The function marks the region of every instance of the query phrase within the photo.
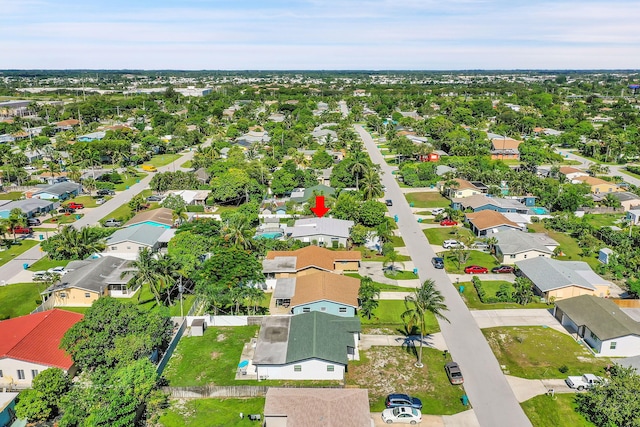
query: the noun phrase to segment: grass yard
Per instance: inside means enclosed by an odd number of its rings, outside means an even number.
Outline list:
[[[408,288],[399,286],[392,285],[376,282],[374,282],[378,289],[382,291],[394,291],[405,292],[409,289]],[[343,275],[360,279],[364,278],[360,275],[361,274],[356,273],[346,273]]]
[[[69,200],[64,202],[64,204],[68,204],[70,202],[80,203],[84,205],[86,209],[87,208],[93,208],[98,206],[96,202],[97,199],[102,198],[99,196],[90,196],[86,195],[88,196],[79,196]],[[102,197],[106,200],[110,198],[111,197]]]
[[[120,206],[100,220],[101,223],[109,219],[114,218],[123,222],[123,223],[127,221],[134,216],[134,214],[128,204],[127,202]],[[149,189],[145,189],[140,194],[145,198],[151,195],[152,191]],[[151,203],[150,209],[159,206],[155,203]]]
[[[40,304],[38,302],[41,298],[40,292],[46,290],[46,285],[39,283],[20,283],[0,287],[0,320],[16,317],[29,314],[33,310]]]
[[[390,241],[392,244],[394,248],[402,247],[406,246],[404,241],[402,237],[398,236],[392,236]]]
[[[543,395],[535,397],[520,404],[534,427],[594,427],[596,425],[585,419],[582,415],[575,411],[574,394],[556,394],[554,397]]]
[[[608,358],[595,358],[590,352],[568,335],[552,329],[539,326],[532,327],[503,327],[483,329],[482,331],[498,360],[500,364],[505,366],[510,375],[531,379],[546,378],[565,378],[569,375],[580,375],[587,373],[601,374],[603,369],[612,361]],[[564,373],[558,369],[564,366],[568,367],[568,371]]]
[[[438,192],[417,192],[413,193],[408,193],[404,195],[409,203],[413,203],[413,207],[422,208],[433,208],[442,207],[442,208],[450,206],[450,201],[444,197]]]
[[[468,238],[472,238],[473,236],[472,232],[468,229],[463,227],[438,227],[436,228],[428,228],[423,230],[423,232],[427,238],[430,244],[435,245],[442,245],[445,240],[454,239],[458,240]],[[456,230],[458,234],[456,237]]]
[[[192,166],[192,162],[193,161],[189,160],[185,162],[180,165],[180,167],[185,168],[191,168]]]
[[[509,303],[496,303],[486,304],[481,302],[475,289],[475,288],[471,282],[461,282],[457,284],[453,283],[455,287],[463,286],[464,288],[462,296],[466,304],[470,309],[481,310],[510,309],[521,309],[540,308],[547,309],[551,307],[545,303],[533,302],[523,306],[519,304],[511,302]],[[483,286],[487,285],[494,290],[492,295],[495,295],[495,290],[499,289],[499,284],[506,283],[501,281],[482,281]],[[490,292],[487,288],[486,293]]]
[[[23,192],[9,192],[5,193],[0,193],[0,200],[12,200],[10,201],[18,200],[23,196]]]
[[[166,427],[243,427],[256,426],[255,421],[250,421],[247,416],[249,414],[262,414],[265,402],[265,398],[249,398],[245,399],[200,399],[172,400],[169,407],[159,419],[159,425]],[[240,420],[239,413],[245,414],[245,418]]]
[[[366,262],[366,261],[385,262],[385,257],[377,253],[376,251],[370,250],[362,246],[356,246],[352,249],[362,252],[362,260]],[[404,255],[398,255],[398,262],[410,261],[411,257]]]
[[[449,251],[437,254],[443,256],[445,261],[445,269],[447,273],[464,274],[464,267],[471,265],[477,265],[485,267],[490,270],[495,266],[500,265],[493,255],[485,252],[474,250],[470,250],[468,259],[463,265],[459,265],[454,252]],[[479,275],[480,278],[483,275]]]
[[[625,214],[585,214],[583,219],[593,226],[597,227],[614,226],[619,226],[623,225],[619,221],[625,217]]]
[[[460,403],[464,392],[462,387],[451,385],[446,377],[442,353],[438,350],[424,347],[422,353],[423,368],[417,368],[413,365],[417,359],[413,348],[393,347],[373,347],[368,350],[360,351],[360,360],[349,362],[349,370],[346,375],[347,386],[356,386],[368,389],[372,412],[381,412],[384,408],[384,399],[388,394],[400,391],[422,399],[423,405],[422,413],[428,414],[449,415],[469,409]]]
[[[53,260],[46,256],[39,260],[29,266],[29,270],[34,271],[42,271],[47,270],[54,267],[62,266],[66,266],[71,260]]]
[[[550,237],[558,242],[564,255],[555,258],[559,260],[564,260],[583,261],[589,264],[593,269],[597,269],[601,264],[597,258],[597,254],[591,257],[583,257],[580,255],[582,251],[578,244],[577,240],[565,233],[555,231],[546,229],[542,223],[536,223],[532,224],[528,224],[528,228],[536,232],[547,233]]]
[[[380,300],[379,305],[374,311],[374,316],[370,319],[361,316],[361,320],[363,328],[378,328],[391,329],[390,333],[396,334],[405,332],[405,325],[401,317],[402,313],[406,311],[404,300]],[[428,314],[426,322],[426,328],[425,335],[428,334],[439,332],[440,328],[434,315]],[[419,329],[413,333],[419,334]]]
[[[13,259],[35,246],[38,245],[38,242],[34,240],[28,240],[18,240],[17,243],[13,244],[7,249],[0,251],[0,265],[3,265]]]
[[[147,176],[147,174],[142,172],[137,172],[137,176],[132,176],[128,173],[122,183],[118,184],[115,184],[114,189],[114,190],[119,191],[123,191],[129,188],[137,183],[145,177]]]
[[[83,217],[83,214],[78,211],[76,213],[67,215],[65,214],[57,214],[52,218],[43,221],[43,223],[52,224],[69,224],[73,223],[77,220],[77,216]]]
[[[58,307],[61,309],[65,310],[82,314],[85,314],[90,307]]]
[[[411,271],[397,270],[396,271],[392,273],[388,271],[385,271],[384,275],[388,278],[396,280],[407,280],[418,279],[418,276]]]
[[[148,162],[145,162],[145,164],[152,165],[156,167],[166,166],[182,156],[179,154],[163,154],[157,155],[152,157]]]
[[[155,298],[148,285],[144,285],[138,292],[137,294],[130,298],[126,299],[119,299],[123,302],[127,302],[137,304],[142,308],[146,310],[151,310],[158,306],[156,302]],[[196,300],[196,295],[183,295],[183,306],[184,314],[186,315]],[[173,305],[168,307],[170,316],[180,316],[180,302],[177,296],[173,301],[172,299]]]
[[[623,168],[619,170],[621,171],[620,172],[627,175],[640,179],[640,175],[637,174],[632,172],[625,168]]]

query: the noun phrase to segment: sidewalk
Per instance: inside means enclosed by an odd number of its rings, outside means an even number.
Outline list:
[[[420,335],[414,335],[407,336],[401,335],[379,335],[361,334],[361,338],[358,346],[360,350],[366,350],[373,346],[390,346],[394,347],[411,346],[419,347],[420,343]],[[443,351],[448,349],[443,337],[441,333],[435,333],[424,336],[423,346]]]

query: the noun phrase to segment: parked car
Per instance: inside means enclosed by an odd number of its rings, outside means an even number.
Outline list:
[[[12,233],[19,234],[32,234],[33,232],[32,228],[31,227],[27,227],[17,226],[12,229]]]
[[[465,274],[486,274],[490,271],[485,267],[480,266],[476,265],[472,265],[471,266],[467,266],[464,270]]]
[[[163,200],[163,197],[158,195],[151,195],[146,198],[147,201],[155,202],[156,201],[158,202]]]
[[[77,211],[73,208],[67,207],[63,207],[57,211],[62,214],[69,215],[76,212]]]
[[[445,211],[445,209],[443,208],[436,208],[431,210],[432,215],[436,216],[437,215],[443,214]]]
[[[432,259],[432,263],[435,269],[443,269],[444,267],[444,259],[440,257],[433,257]]]
[[[105,199],[103,198],[98,198],[97,200],[96,198],[96,203],[97,205],[101,205],[101,204],[105,203]]]
[[[24,170],[27,171],[35,171],[36,169],[36,167],[32,166],[24,166]]]
[[[441,221],[440,220],[440,225],[443,226],[457,226],[458,224],[458,222],[451,219],[445,219]]]
[[[141,167],[144,171],[153,172],[157,172],[157,168],[155,166],[151,165],[142,165]]]
[[[387,396],[385,400],[385,406],[388,408],[392,408],[406,406],[412,407],[418,409],[422,409],[422,403],[420,399],[415,397],[412,397],[406,394],[396,393]]]
[[[99,189],[96,194],[100,196],[115,195],[115,191],[110,189]]]
[[[475,241],[470,247],[475,250],[479,250],[487,252],[491,249],[490,248],[489,244],[486,243],[481,241]]]
[[[492,268],[491,272],[494,273],[513,273],[514,271],[514,267],[506,265],[502,265],[497,267]]]
[[[62,276],[66,274],[68,271],[62,266],[57,266],[59,267],[54,267],[47,270],[48,273],[54,274],[58,274]]]
[[[50,274],[46,271],[35,271],[37,272],[33,272],[33,274],[32,279],[35,281],[43,281],[47,279]]]
[[[458,385],[463,384],[464,380],[459,365],[455,362],[448,362],[445,366],[445,371],[449,379],[450,383],[454,385]]]
[[[450,240],[445,240],[442,245],[444,249],[459,248],[465,248],[465,246],[462,242],[456,241],[458,240],[448,239]]]
[[[84,207],[84,205],[80,203],[72,202],[71,202],[65,206],[72,209],[83,209]]]
[[[409,407],[396,407],[383,410],[381,416],[383,421],[387,424],[397,423],[401,423],[415,425],[422,421],[421,411],[415,408]]]
[[[37,226],[41,225],[41,223],[40,219],[36,218],[28,218],[27,221],[27,226]]]
[[[387,199],[386,201],[385,199],[385,204],[388,206],[393,206],[393,203],[391,199]]]
[[[104,227],[119,227],[121,226],[121,222],[113,218],[106,220],[103,224]]]
[[[594,386],[603,382],[603,378],[597,376],[593,374],[584,374],[581,376],[569,376],[565,381],[568,386],[573,389],[576,389],[580,391],[594,387]]]

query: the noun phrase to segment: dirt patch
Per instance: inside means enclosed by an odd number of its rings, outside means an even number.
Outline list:
[[[221,355],[219,354],[221,353],[213,351],[215,352],[212,352],[210,356],[212,360],[216,359]]]
[[[225,340],[226,339],[226,335],[222,333],[221,333],[219,334],[218,334],[216,338],[217,342],[221,342]]]

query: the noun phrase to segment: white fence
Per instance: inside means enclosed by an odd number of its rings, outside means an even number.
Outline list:
[[[204,320],[207,326],[247,326],[249,323],[249,318],[255,318],[260,316],[187,316],[187,323],[190,327],[195,319],[199,319]]]

